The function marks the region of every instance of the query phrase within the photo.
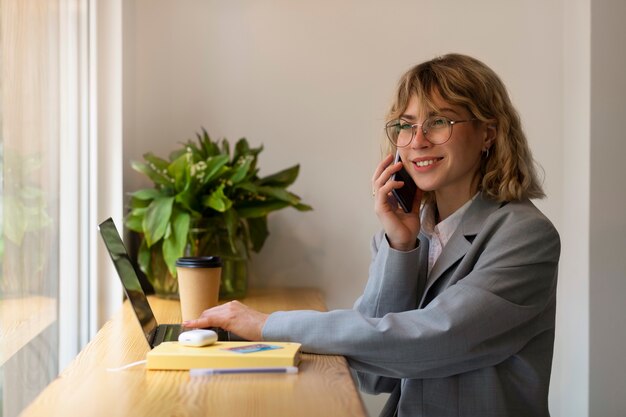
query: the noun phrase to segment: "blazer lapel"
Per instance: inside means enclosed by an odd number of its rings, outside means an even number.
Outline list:
[[[424,300],[427,293],[430,289],[445,272],[460,259],[465,255],[471,246],[471,242],[481,229],[484,222],[488,216],[500,206],[500,203],[489,199],[480,194],[472,203],[464,215],[459,226],[445,246],[440,256],[435,263],[427,280],[426,287],[422,301]],[[427,265],[428,256],[426,256],[425,261]]]

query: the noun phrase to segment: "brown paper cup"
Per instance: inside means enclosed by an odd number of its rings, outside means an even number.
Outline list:
[[[187,257],[179,258],[176,263],[178,280],[182,319],[184,321],[195,319],[199,317],[204,310],[216,306],[218,302],[221,273],[221,258],[212,256],[210,257]]]

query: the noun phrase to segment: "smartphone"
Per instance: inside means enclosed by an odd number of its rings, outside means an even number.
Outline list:
[[[404,167],[392,176],[392,179],[398,181],[403,181],[405,185],[401,188],[392,190],[392,193],[402,208],[404,212],[408,213],[412,211],[414,198],[417,190],[417,186]],[[396,152],[394,163],[400,162],[401,160],[399,152]]]

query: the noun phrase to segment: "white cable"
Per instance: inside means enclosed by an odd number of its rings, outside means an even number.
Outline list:
[[[106,370],[110,372],[116,372],[124,370],[129,368],[147,363],[147,360],[142,360],[134,362],[133,362],[123,366],[115,368],[107,368]]]

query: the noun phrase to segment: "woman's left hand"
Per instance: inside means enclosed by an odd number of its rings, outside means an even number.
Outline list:
[[[249,307],[238,301],[232,301],[204,311],[199,318],[181,323],[186,327],[197,328],[218,327],[233,333],[245,339],[253,341],[258,340],[262,340],[262,329],[269,315],[257,311]]]

